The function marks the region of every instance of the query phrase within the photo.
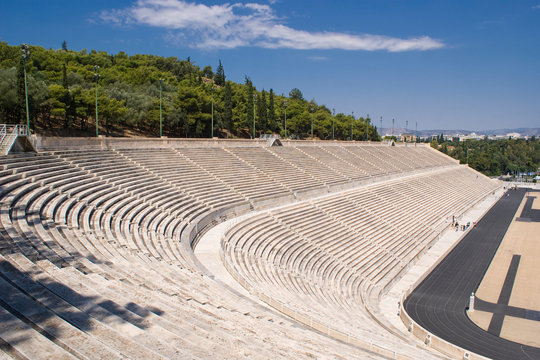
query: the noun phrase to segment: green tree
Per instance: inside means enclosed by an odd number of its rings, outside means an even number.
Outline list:
[[[268,123],[269,129],[273,132],[277,132],[278,130],[277,118],[276,117],[274,99],[274,94],[273,89],[270,89],[269,95],[268,116]]]
[[[231,134],[233,130],[233,110],[232,95],[231,84],[228,82],[225,83],[224,98],[224,109],[223,116],[224,126],[228,131],[229,134]]]
[[[14,67],[4,69],[0,69],[0,122],[9,124],[14,123],[18,123],[19,121],[20,104],[18,96],[18,82],[17,71]]]
[[[263,90],[258,94],[257,99],[257,103],[258,125],[258,129],[259,133],[267,132],[268,128],[268,116],[266,98],[266,92]]]
[[[200,76],[210,79],[214,79],[214,73],[211,66],[207,65],[209,66],[205,66],[201,72]]]
[[[219,60],[219,64],[216,71],[215,78],[215,84],[219,86],[224,86],[225,84],[226,77],[225,76],[224,69],[222,65],[221,60]]]
[[[293,88],[290,92],[289,94],[289,98],[292,100],[298,100],[302,101],[304,100],[302,92],[297,88]]]
[[[102,95],[97,98],[100,104],[100,119],[103,119],[105,124],[105,132],[107,136],[110,136],[110,129],[122,116],[126,114],[127,110],[124,105],[122,101],[117,101],[119,100],[109,98],[107,95]]]
[[[246,91],[246,116],[247,122],[246,126],[251,127],[250,135],[253,136],[254,129],[252,128],[255,121],[254,104],[254,88],[251,80],[246,75],[245,79]]]
[[[25,110],[26,106],[25,91],[25,81],[24,68],[25,64],[22,57],[19,62],[19,65],[17,69],[17,105],[15,110],[18,123],[24,123]]]

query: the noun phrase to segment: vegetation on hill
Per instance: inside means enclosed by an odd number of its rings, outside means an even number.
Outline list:
[[[432,141],[431,145],[444,153],[449,155],[463,163],[468,163],[472,168],[489,176],[494,176],[519,173],[536,172],[540,166],[540,139],[531,138],[530,140],[520,139],[490,140],[468,140],[460,142],[458,141],[443,141],[442,136],[437,140]]]
[[[214,136],[252,138],[255,123],[255,135],[275,133],[285,136],[285,117],[288,138],[310,139],[312,123],[314,138],[332,139],[332,128],[334,123],[334,138],[344,140],[352,138],[356,140],[379,140],[376,127],[372,126],[369,119],[353,119],[351,115],[334,114],[326,107],[305,99],[299,89],[292,89],[288,96],[274,94],[273,90],[258,90],[247,75],[243,84],[227,80],[221,60],[214,73],[212,66],[199,67],[188,57],[185,61],[172,56],[167,58],[151,55],[129,55],[123,52],[116,54],[93,50],[71,51],[64,42],[60,50],[47,49],[37,46],[30,46],[30,57],[25,63],[21,56],[21,48],[0,41],[0,123],[26,123],[23,65],[27,70],[30,121],[32,130],[38,133],[77,136],[95,136],[96,83],[97,87],[99,130],[100,134],[112,136],[160,136],[160,92],[164,137],[211,137],[212,107],[214,114]]]

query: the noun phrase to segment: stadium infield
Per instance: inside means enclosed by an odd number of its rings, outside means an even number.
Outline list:
[[[526,328],[517,324],[513,317],[508,316],[517,306],[513,295],[514,283],[518,289],[520,283],[527,283],[519,273],[521,259],[515,259],[510,267],[512,256],[505,256],[508,261],[496,267],[496,260],[492,261],[498,252],[501,243],[514,219],[524,218],[522,223],[527,223],[530,218],[521,215],[525,203],[524,196],[528,190],[509,190],[478,223],[435,269],[411,294],[404,302],[405,310],[418,324],[430,332],[450,342],[475,353],[495,359],[523,359],[540,358],[540,348],[511,341],[499,336],[509,332],[527,332]],[[495,316],[491,316],[485,311],[475,311],[473,315],[479,325],[484,327],[487,331],[475,324],[467,315],[467,308],[469,304],[469,295],[479,289],[479,298],[476,305],[484,310],[492,310]],[[526,207],[525,215],[536,216],[534,202],[529,201],[530,206]],[[516,298],[527,298],[527,290],[516,291]],[[498,269],[493,275],[485,274],[491,264]],[[488,277],[497,278],[497,284],[488,285]],[[534,308],[527,308],[529,316],[535,316]],[[485,275],[486,282],[483,288],[479,287]],[[531,322],[535,320],[516,318],[518,320]],[[493,308],[489,308],[489,304],[494,304]]]

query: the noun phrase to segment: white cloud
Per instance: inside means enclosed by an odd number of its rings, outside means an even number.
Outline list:
[[[424,36],[404,39],[380,35],[339,33],[335,32],[311,32],[295,29],[284,24],[275,14],[270,5],[253,3],[239,3],[208,6],[203,4],[192,3],[181,0],[138,0],[134,6],[124,9],[115,9],[101,12],[101,20],[116,24],[132,23],[164,28],[178,35],[171,37],[190,46],[207,49],[218,48],[233,48],[247,46],[253,46],[274,49],[280,48],[301,49],[324,49],[365,50],[369,51],[382,50],[393,52],[436,49],[444,46],[443,42]]]
[[[540,9],[540,5],[534,5],[533,4],[532,9]]]

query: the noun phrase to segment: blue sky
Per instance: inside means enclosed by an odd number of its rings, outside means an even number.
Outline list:
[[[306,1],[266,0],[243,2],[160,0],[117,1],[87,0],[70,1],[64,0],[1,0],[0,5],[0,40],[12,45],[28,43],[49,48],[60,48],[63,40],[72,50],[93,49],[116,53],[123,50],[129,54],[144,53],[185,58],[189,56],[200,66],[211,65],[215,68],[221,58],[228,79],[241,83],[247,74],[259,90],[273,88],[276,93],[287,93],[293,88],[298,87],[306,97],[344,113],[354,112],[355,116],[370,115],[379,126],[379,118],[383,116],[383,127],[391,127],[391,119],[396,118],[396,127],[404,127],[407,119],[411,129],[417,121],[419,129],[457,129],[480,130],[501,128],[540,127],[540,0],[468,0],[406,0]]]

